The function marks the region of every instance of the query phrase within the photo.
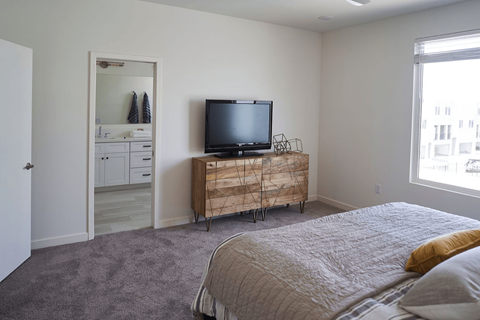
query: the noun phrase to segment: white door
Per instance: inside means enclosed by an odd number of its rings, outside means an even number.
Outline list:
[[[0,126],[1,130],[0,141],[0,282],[30,257],[31,247],[31,170],[25,169],[27,163],[31,161],[32,92],[32,50],[0,39]]]
[[[129,164],[129,153],[111,153],[109,154],[105,154],[104,166],[105,178],[104,176],[105,186],[111,186],[129,184],[129,173],[130,169]]]

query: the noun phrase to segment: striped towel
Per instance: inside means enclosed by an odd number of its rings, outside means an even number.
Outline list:
[[[129,123],[139,123],[139,114],[137,104],[137,95],[134,91],[133,93],[134,94],[133,98],[130,113],[129,112],[128,119]]]
[[[151,115],[149,101],[147,93],[145,91],[143,101],[143,123],[151,123]]]

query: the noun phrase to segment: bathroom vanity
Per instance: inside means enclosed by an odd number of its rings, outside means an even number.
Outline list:
[[[133,138],[121,138],[97,138],[95,144],[95,187],[102,187],[123,185],[145,183],[151,183],[152,140]]]

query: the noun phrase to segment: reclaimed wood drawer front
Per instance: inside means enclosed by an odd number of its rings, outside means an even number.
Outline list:
[[[207,174],[205,189],[206,187],[206,217],[231,213],[249,210],[255,208],[260,208],[260,182],[255,186],[251,181],[251,177],[245,178],[245,160],[232,160],[212,162],[206,162],[206,169]],[[256,189],[257,194],[255,197],[251,192]],[[248,181],[251,188],[247,188],[246,181]]]
[[[291,154],[293,155],[282,156],[263,159],[262,172],[262,192],[261,196],[262,202],[262,207],[268,207],[287,204],[295,202],[306,201],[308,198],[308,180],[309,156],[306,154]]]
[[[270,154],[262,157],[254,158],[228,160],[218,159],[213,157],[199,158],[194,158],[192,165],[193,172],[192,191],[192,208],[207,218],[227,214],[305,201],[308,197],[308,180],[309,156],[305,154],[295,154],[278,156]]]

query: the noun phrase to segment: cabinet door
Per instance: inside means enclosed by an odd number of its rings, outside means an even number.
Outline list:
[[[100,187],[105,186],[104,173],[104,164],[105,166],[104,154],[95,154],[94,171],[94,182],[95,182],[94,186],[96,187]]]
[[[112,154],[106,153],[104,162],[105,170],[105,186],[109,186],[129,184],[129,173],[130,169],[129,164],[129,152],[125,153],[114,153]]]
[[[245,195],[245,179],[244,175],[245,165],[245,160],[229,160],[225,161],[217,161],[214,167],[211,162],[207,163],[207,169],[206,194],[206,217],[214,216],[237,212],[244,211]],[[211,167],[209,172],[208,163]]]
[[[290,155],[285,155],[263,159],[262,172],[262,207],[268,207],[286,204],[308,200],[308,166],[309,158],[308,154],[298,153],[294,153]]]

